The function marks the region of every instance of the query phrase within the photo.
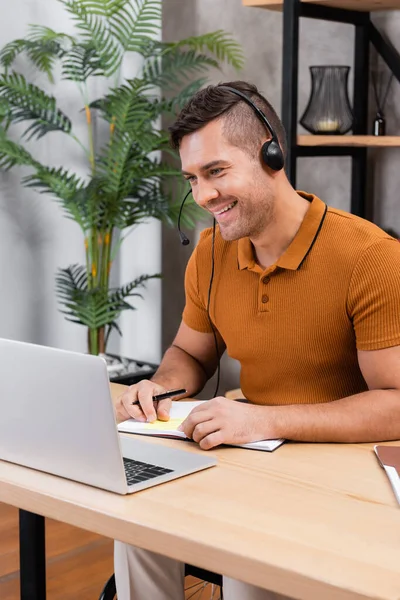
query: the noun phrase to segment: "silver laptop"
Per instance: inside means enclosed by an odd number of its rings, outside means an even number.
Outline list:
[[[132,493],[216,465],[217,461],[212,457],[145,442],[133,436],[118,434],[108,375],[104,358],[10,340],[0,339],[0,459],[122,494]]]

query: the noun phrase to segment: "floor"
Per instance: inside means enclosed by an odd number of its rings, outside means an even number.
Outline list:
[[[98,600],[104,584],[113,572],[113,542],[107,538],[49,519],[46,522],[47,586],[47,600]],[[18,509],[0,503],[0,600],[19,600],[18,515]],[[220,598],[219,590],[213,589],[211,585],[204,586],[204,582],[188,577],[186,581],[186,589],[185,599],[190,600],[216,600]]]

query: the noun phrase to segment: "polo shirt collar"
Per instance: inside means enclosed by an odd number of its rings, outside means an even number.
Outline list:
[[[327,207],[319,198],[311,194],[299,191],[299,194],[310,202],[310,206],[305,216],[295,237],[287,249],[275,265],[285,269],[297,270],[310,250],[319,233],[326,213]],[[255,266],[255,258],[252,244],[249,237],[238,239],[238,267],[240,270],[247,269],[252,270]]]

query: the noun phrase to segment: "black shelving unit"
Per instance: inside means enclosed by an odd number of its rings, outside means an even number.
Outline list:
[[[354,82],[353,105],[354,125],[352,131],[353,135],[368,135],[369,50],[371,41],[400,83],[400,57],[395,48],[382,35],[371,22],[370,13],[323,6],[295,0],[283,0],[283,26],[282,121],[287,133],[288,147],[286,170],[288,177],[294,187],[296,186],[297,159],[301,157],[320,156],[350,156],[352,160],[351,201],[351,212],[362,217],[366,218],[366,194],[367,148],[348,145],[333,146],[302,146],[297,144],[297,132],[299,34],[300,17],[303,17],[352,24],[355,28],[354,61]]]

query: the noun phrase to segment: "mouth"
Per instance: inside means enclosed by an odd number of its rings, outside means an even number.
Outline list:
[[[237,205],[237,200],[233,201],[233,202],[226,206],[222,209],[218,211],[213,211],[213,215],[216,217],[223,217]]]

